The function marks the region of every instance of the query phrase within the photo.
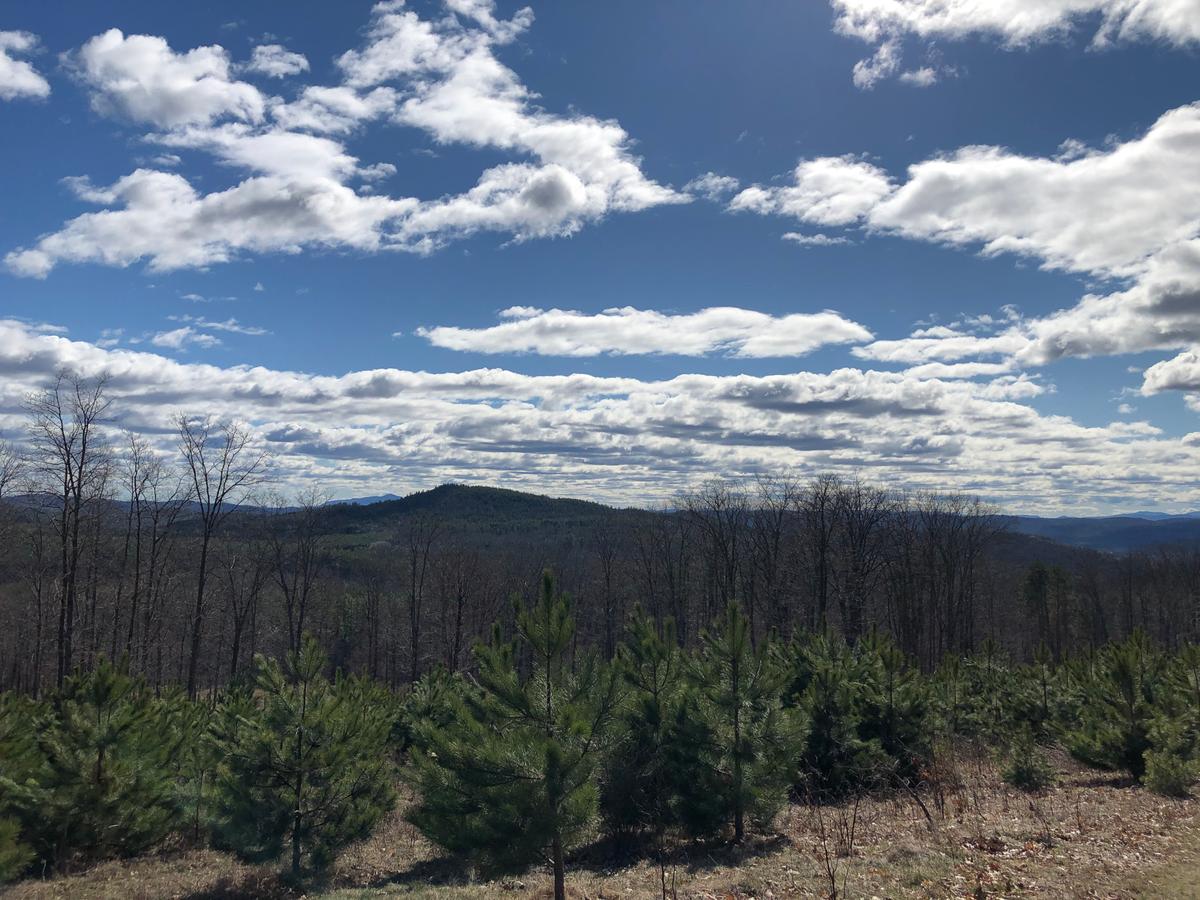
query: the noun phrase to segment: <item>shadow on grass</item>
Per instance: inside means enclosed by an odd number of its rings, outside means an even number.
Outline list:
[[[771,854],[786,846],[787,842],[783,835],[751,836],[739,844],[722,841],[679,843],[668,847],[661,861],[666,868],[680,868],[690,873],[737,865],[746,860]],[[646,840],[628,839],[623,841],[604,839],[577,849],[568,856],[569,870],[603,876],[647,862],[657,865],[660,860],[651,842]],[[448,856],[415,862],[406,869],[354,886],[351,890],[370,890],[391,887],[465,886],[469,881],[462,865]],[[248,895],[236,893],[210,893],[187,900],[227,900]],[[523,877],[521,873],[505,873],[512,877]],[[296,896],[290,894],[264,896]]]
[[[365,889],[377,889],[389,886],[445,886],[462,885],[468,883],[462,865],[447,856],[417,861],[405,869],[368,882],[358,887]]]
[[[655,865],[662,864],[669,868],[681,868],[690,873],[710,870],[721,867],[734,867],[749,859],[770,855],[787,846],[787,839],[779,834],[749,836],[740,843],[718,840],[673,843],[665,847],[661,857],[650,839],[629,838],[622,840],[604,839],[581,848],[570,855],[569,861],[573,868],[601,875],[647,862]]]

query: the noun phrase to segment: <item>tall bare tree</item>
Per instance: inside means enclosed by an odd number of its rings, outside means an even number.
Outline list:
[[[404,527],[401,538],[403,547],[407,555],[408,574],[409,626],[410,650],[410,682],[415,683],[419,680],[421,669],[422,612],[430,569],[432,550],[441,530],[441,524],[430,516],[418,515],[409,520]]]
[[[318,489],[312,488],[301,492],[293,506],[284,507],[282,500],[275,503],[279,512],[269,530],[275,580],[281,591],[289,634],[289,649],[294,653],[300,649],[308,614],[310,601],[325,561],[325,536],[322,532],[321,511],[329,498]]]
[[[107,377],[88,378],[63,371],[58,373],[50,386],[26,399],[26,407],[29,414],[33,468],[37,481],[36,488],[49,498],[54,507],[59,550],[60,601],[57,640],[56,684],[61,685],[73,666],[75,650],[74,634],[80,579],[80,563],[84,547],[83,525],[90,506],[100,497],[107,478],[108,458],[101,430],[110,402],[106,394]]]
[[[202,645],[209,557],[213,538],[227,519],[245,500],[248,492],[265,478],[268,459],[265,452],[250,445],[250,432],[244,427],[231,421],[217,422],[207,417],[198,420],[180,413],[177,423],[185,471],[190,479],[193,499],[197,506],[200,523],[200,540],[195,599],[192,619],[186,681],[189,698],[196,695],[198,664]]]

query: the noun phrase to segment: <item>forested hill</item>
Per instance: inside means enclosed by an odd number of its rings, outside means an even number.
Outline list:
[[[379,501],[369,497],[333,501],[325,513],[328,530],[346,533],[370,532],[409,516],[423,514],[448,523],[468,523],[495,531],[595,525],[614,517],[635,517],[644,511],[629,509],[618,510],[596,502],[548,496],[494,487],[445,484],[432,489]],[[1015,515],[1002,517],[1010,538],[1000,552],[1004,557],[1020,560],[1058,561],[1071,553],[1063,546],[1113,552],[1200,541],[1200,518],[1185,516],[1044,517]]]
[[[1010,530],[1071,545],[1112,552],[1142,549],[1154,546],[1200,542],[1200,519],[1184,516],[1150,519],[1138,516],[1099,517],[1095,518],[1072,517],[1043,518],[1027,516],[1014,516],[1007,519]]]
[[[352,501],[334,501],[323,512],[329,530],[348,532],[369,532],[408,517],[422,515],[450,524],[462,523],[502,530],[540,529],[545,527],[595,524],[626,512],[585,500],[557,498],[495,487],[445,484],[397,499],[365,504]]]

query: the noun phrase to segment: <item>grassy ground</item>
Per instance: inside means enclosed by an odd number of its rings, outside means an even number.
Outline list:
[[[1171,801],[1059,758],[1060,784],[1040,796],[1030,796],[1006,787],[983,757],[968,756],[948,762],[942,775],[944,789],[915,798],[872,799],[838,807],[789,809],[777,820],[774,834],[755,837],[739,847],[682,845],[671,848],[660,866],[656,860],[619,855],[603,845],[582,849],[572,861],[568,880],[572,896],[593,898],[661,897],[663,881],[681,898],[768,898],[829,896],[833,878],[842,897],[1081,897],[1085,898],[1200,897],[1200,800]],[[368,841],[347,850],[325,883],[293,889],[280,880],[275,868],[245,866],[222,854],[205,850],[178,851],[98,867],[75,876],[28,881],[10,888],[7,896],[21,900],[100,898],[107,900],[162,898],[323,897],[332,900],[384,897],[471,898],[549,896],[549,878],[541,870],[499,881],[469,884],[397,814]]]

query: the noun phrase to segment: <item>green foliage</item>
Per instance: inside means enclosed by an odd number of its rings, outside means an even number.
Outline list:
[[[457,708],[456,701],[460,693],[461,681],[444,669],[439,667],[425,674],[411,689],[399,704],[390,737],[390,743],[399,754],[408,753],[417,741],[417,729],[422,723],[439,728],[448,727],[453,723]]]
[[[29,867],[35,857],[34,850],[20,840],[20,824],[14,819],[0,818],[0,884],[16,879]]]
[[[910,668],[902,653],[887,639],[872,632],[851,649],[842,639],[820,634],[793,643],[785,652],[788,675],[788,700],[802,712],[808,726],[801,743],[795,788],[803,794],[824,800],[912,778],[931,755],[930,694],[919,673]]]
[[[300,875],[304,859],[315,871],[326,867],[344,845],[368,835],[378,819],[393,806],[392,768],[386,749],[391,723],[388,700],[382,689],[362,679],[340,678],[332,682],[323,675],[328,661],[313,638],[307,637],[285,665],[259,657],[255,693],[232,695],[213,725],[220,761],[215,778],[214,842],[249,860],[275,859],[290,845],[292,875]]]
[[[181,742],[161,704],[156,703],[143,686],[105,659],[92,672],[71,677],[46,708],[34,714],[29,724],[36,734],[36,762],[25,761],[26,771],[17,778],[2,776],[3,814],[20,822],[22,837],[46,863],[60,868],[72,859],[86,861],[137,854],[159,843],[178,821],[175,763]]]
[[[1152,748],[1151,733],[1158,719],[1170,715],[1171,693],[1165,658],[1140,631],[1124,642],[1106,647],[1080,687],[1081,697],[1080,722],[1069,734],[1069,748],[1077,758],[1096,767],[1126,771],[1139,782],[1146,772],[1146,754]]]
[[[716,626],[703,632],[700,651],[690,667],[689,677],[695,692],[698,716],[713,736],[713,765],[719,776],[719,786],[727,820],[732,820],[735,841],[744,837],[746,818],[757,825],[769,824],[785,800],[802,720],[795,709],[784,709],[780,701],[786,673],[767,642],[753,647],[748,622],[735,602],[730,604]]]
[[[721,829],[724,819],[719,780],[713,762],[715,735],[697,713],[696,702],[681,675],[686,657],[678,647],[673,620],[664,621],[660,635],[653,621],[638,612],[630,626],[629,638],[619,651],[617,664],[627,691],[620,711],[618,734],[605,758],[599,778],[601,812],[610,834],[626,835],[648,827],[660,841],[667,829],[678,829],[693,837],[711,836]]]
[[[1022,729],[1008,747],[1002,771],[1002,775],[1006,783],[1021,790],[1033,793],[1043,791],[1055,782],[1055,772],[1042,748],[1038,746],[1028,729]]]
[[[1187,797],[1200,774],[1200,767],[1195,760],[1183,758],[1169,750],[1151,750],[1146,754],[1145,761],[1146,766],[1143,782],[1148,789],[1165,796],[1176,797]]]
[[[165,692],[160,700],[167,728],[178,738],[179,750],[175,758],[177,803],[180,811],[180,827],[197,843],[208,827],[212,807],[213,775],[219,761],[218,746],[209,738],[216,712],[207,703],[190,701],[180,687],[174,687]]]
[[[802,793],[822,800],[842,796],[858,788],[883,783],[891,772],[890,760],[876,737],[863,737],[865,701],[870,688],[863,662],[842,640],[819,634],[792,646],[790,655],[790,681],[795,705],[804,712],[808,726],[800,748],[798,760],[796,786]]]
[[[567,597],[557,594],[552,576],[544,574],[540,600],[533,610],[516,607],[516,638],[506,643],[497,631],[492,644],[476,646],[477,682],[449,696],[455,714],[445,723],[426,721],[417,726],[411,779],[421,798],[407,816],[429,839],[475,865],[490,870],[514,869],[548,858],[555,866],[556,893],[561,889],[564,850],[581,837],[597,812],[598,792],[593,775],[618,704],[618,673],[589,654],[570,659],[575,627]]]

